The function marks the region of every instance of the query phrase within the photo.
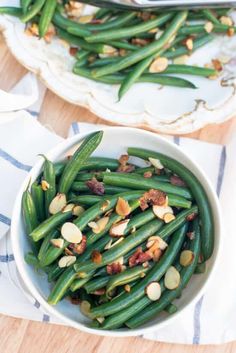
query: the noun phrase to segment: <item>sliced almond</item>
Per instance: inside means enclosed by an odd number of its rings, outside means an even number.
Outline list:
[[[71,250],[66,247],[64,250],[65,254],[67,255],[74,256],[74,254]]]
[[[116,213],[121,216],[124,217],[129,215],[131,211],[131,207],[129,205],[128,201],[127,201],[124,199],[120,197],[119,196],[116,206]]]
[[[191,50],[189,51],[193,50],[193,39],[191,38],[187,38],[185,44],[188,50]]]
[[[149,267],[149,263],[150,262],[146,261],[141,265],[145,268],[148,268]]]
[[[185,250],[181,252],[180,259],[180,263],[183,267],[187,267],[188,266],[193,262],[194,258],[194,253],[190,250]]]
[[[104,217],[100,219],[96,222],[92,222],[88,223],[89,227],[91,227],[93,232],[93,233],[97,234],[103,231],[105,228],[109,220],[109,217]]]
[[[111,261],[113,262],[107,265],[112,265],[113,263],[123,265],[124,261],[124,257],[122,256],[117,259],[113,261]]]
[[[163,220],[165,215],[165,214],[170,213],[168,214],[173,214],[173,211],[171,207],[169,206],[163,206],[153,205],[152,210],[153,208],[153,212],[158,218]]]
[[[146,275],[145,271],[144,273],[143,271],[140,275],[140,278],[144,278]]]
[[[157,236],[152,236],[149,238],[148,239],[146,247],[149,248],[155,243],[153,242],[158,242],[158,248],[162,250],[165,250],[166,249],[168,245],[161,237]]]
[[[180,283],[180,274],[175,267],[171,266],[167,271],[165,274],[164,279],[164,284],[167,289],[172,290],[176,289],[179,285]]]
[[[221,16],[220,19],[221,24],[228,26],[233,26],[233,21],[230,17],[226,16]]]
[[[106,317],[97,317],[96,320],[101,324],[104,322],[105,318]]]
[[[119,237],[124,235],[125,229],[126,229],[128,224],[130,220],[129,219],[125,219],[127,220],[124,220],[111,226],[110,230],[109,232],[110,236],[115,237]]]
[[[91,258],[92,262],[97,263],[95,264],[100,264],[102,261],[102,255],[99,251],[95,250],[94,250],[91,255]]]
[[[82,239],[82,234],[80,230],[74,223],[70,222],[65,222],[67,223],[64,223],[61,229],[61,234],[64,239],[70,243],[80,243]]]
[[[50,187],[49,183],[45,180],[42,180],[41,182],[41,186],[43,191],[47,191]]]
[[[129,284],[127,284],[124,286],[124,290],[129,293],[131,290],[131,288]]]
[[[152,62],[149,68],[149,72],[152,73],[158,73],[162,72],[166,70],[168,66],[168,59],[164,57],[158,57]]]
[[[64,243],[64,239],[60,238],[56,239],[51,239],[50,241],[53,246],[57,248],[63,248]]]
[[[213,23],[209,21],[204,25],[204,28],[207,33],[211,33],[214,27]]]
[[[123,241],[124,239],[124,237],[119,237],[119,239],[113,243],[112,239],[108,242],[104,248],[106,250],[107,250],[117,245]]]
[[[102,210],[100,211],[105,211],[109,205],[110,203],[110,201],[109,200],[105,200],[102,205],[100,209]]]
[[[161,257],[163,253],[164,252],[160,249],[156,249],[155,251],[154,249],[153,256],[153,261],[158,262]]]
[[[165,223],[169,223],[175,219],[175,215],[174,215],[171,213],[166,213],[163,218],[163,219]]]
[[[83,300],[80,305],[80,309],[81,313],[87,317],[91,318],[90,317],[91,315],[90,313],[91,305],[88,301],[84,300]]]
[[[148,284],[146,288],[146,294],[151,301],[157,301],[161,296],[161,287],[159,283],[157,282],[152,282]]]
[[[76,261],[76,256],[64,256],[61,258],[60,259],[58,263],[58,265],[60,268],[64,268],[69,266],[75,263]]]
[[[80,16],[78,20],[79,23],[84,23],[82,24],[90,23],[93,19],[93,15],[83,15],[85,16]]]
[[[75,205],[71,203],[67,205],[63,208],[62,213],[71,212],[72,212]]]
[[[157,169],[159,169],[159,170],[164,168],[164,167],[160,161],[159,159],[151,158],[152,157],[148,158],[151,164]]]
[[[74,216],[78,216],[82,214],[85,210],[82,206],[78,205],[76,205],[75,207],[74,205],[74,209],[73,207],[72,213]]]
[[[183,65],[186,64],[189,58],[190,57],[186,54],[187,55],[184,55],[177,57],[173,60],[173,64],[179,65]]]

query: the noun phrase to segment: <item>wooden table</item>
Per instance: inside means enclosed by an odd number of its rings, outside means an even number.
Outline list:
[[[75,353],[79,352],[84,353],[134,353],[187,353],[230,353],[236,352],[236,342],[218,346],[195,346],[175,345],[149,341],[138,338],[105,338],[98,336],[92,336],[81,332],[72,328],[33,322],[28,320],[16,319],[0,315],[0,353]],[[40,122],[62,136],[66,136],[71,122],[76,120],[97,123],[107,123],[97,117],[85,109],[69,104],[56,96],[47,90],[39,118]],[[7,49],[2,38],[0,36],[0,89],[8,90],[12,88],[21,77],[27,72],[12,56]],[[236,132],[236,119],[233,119],[221,125],[212,125],[188,136],[194,138],[200,139],[211,142],[221,143],[225,143],[229,140],[231,135]]]

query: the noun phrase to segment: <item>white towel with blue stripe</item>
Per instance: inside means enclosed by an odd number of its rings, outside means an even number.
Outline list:
[[[183,138],[177,138],[167,137],[181,146],[184,151],[203,168],[214,186],[220,199],[224,219],[225,233],[223,244],[222,258],[214,280],[204,295],[196,304],[189,307],[184,313],[171,324],[163,329],[147,334],[143,337],[150,339],[167,342],[190,344],[215,344],[227,342],[236,339],[236,258],[235,253],[236,245],[235,228],[233,220],[235,216],[236,204],[236,167],[235,163],[236,139],[232,140],[229,145],[224,146]],[[27,173],[35,162],[39,153],[44,153],[64,139],[44,128],[36,119],[40,103],[35,105],[29,107],[30,112],[20,111],[11,115],[11,119],[5,119],[1,121],[1,115],[4,119],[4,113],[0,114],[0,247],[0,313],[16,317],[53,323],[62,323],[57,319],[49,315],[40,308],[40,304],[25,291],[18,277],[10,243],[9,230],[13,205],[16,194]],[[99,126],[82,123],[74,123],[71,128],[70,135],[98,129]],[[40,90],[42,99],[42,88]]]

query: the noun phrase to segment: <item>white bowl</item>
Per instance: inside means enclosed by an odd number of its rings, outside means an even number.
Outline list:
[[[202,294],[213,275],[215,270],[220,248],[221,222],[218,199],[207,177],[202,171],[199,166],[186,156],[181,149],[163,138],[153,133],[132,128],[124,128],[105,128],[102,142],[94,154],[98,156],[117,157],[125,153],[128,146],[133,146],[155,150],[173,158],[180,162],[193,172],[203,186],[208,196],[213,212],[215,232],[215,246],[213,255],[207,264],[207,270],[204,274],[193,277],[177,303],[179,310],[175,315],[169,316],[163,313],[143,326],[135,330],[127,329],[108,331],[104,331],[90,328],[88,319],[82,315],[77,307],[64,300],[54,307],[49,305],[46,300],[50,291],[50,286],[45,276],[38,275],[31,266],[27,265],[24,260],[24,254],[31,249],[25,233],[22,217],[21,208],[21,204],[22,194],[30,180],[33,182],[41,172],[43,161],[41,160],[34,166],[24,182],[16,198],[12,219],[11,236],[14,255],[19,272],[26,286],[36,300],[37,299],[45,310],[59,318],[64,323],[86,332],[108,336],[130,336],[139,335],[145,332],[154,330],[161,328],[169,323],[182,313],[185,308],[191,303],[195,302]],[[76,147],[87,134],[80,134],[61,143],[47,154],[47,157],[54,162],[63,159],[70,151]]]

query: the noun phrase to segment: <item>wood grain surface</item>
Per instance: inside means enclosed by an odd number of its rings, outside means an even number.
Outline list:
[[[215,346],[193,346],[170,344],[149,341],[139,338],[106,338],[99,336],[92,336],[81,332],[75,329],[67,327],[34,322],[27,320],[18,319],[0,315],[0,353],[111,353],[236,353],[236,342]],[[47,89],[39,119],[41,123],[62,136],[66,136],[71,122],[76,120],[97,123],[107,123],[85,109],[80,107],[69,104],[56,96]],[[19,65],[9,52],[3,40],[0,35],[0,89],[10,90],[28,70]],[[190,137],[216,143],[225,143],[229,140],[231,135],[236,133],[236,118],[220,125],[211,125],[192,134],[188,135]]]

